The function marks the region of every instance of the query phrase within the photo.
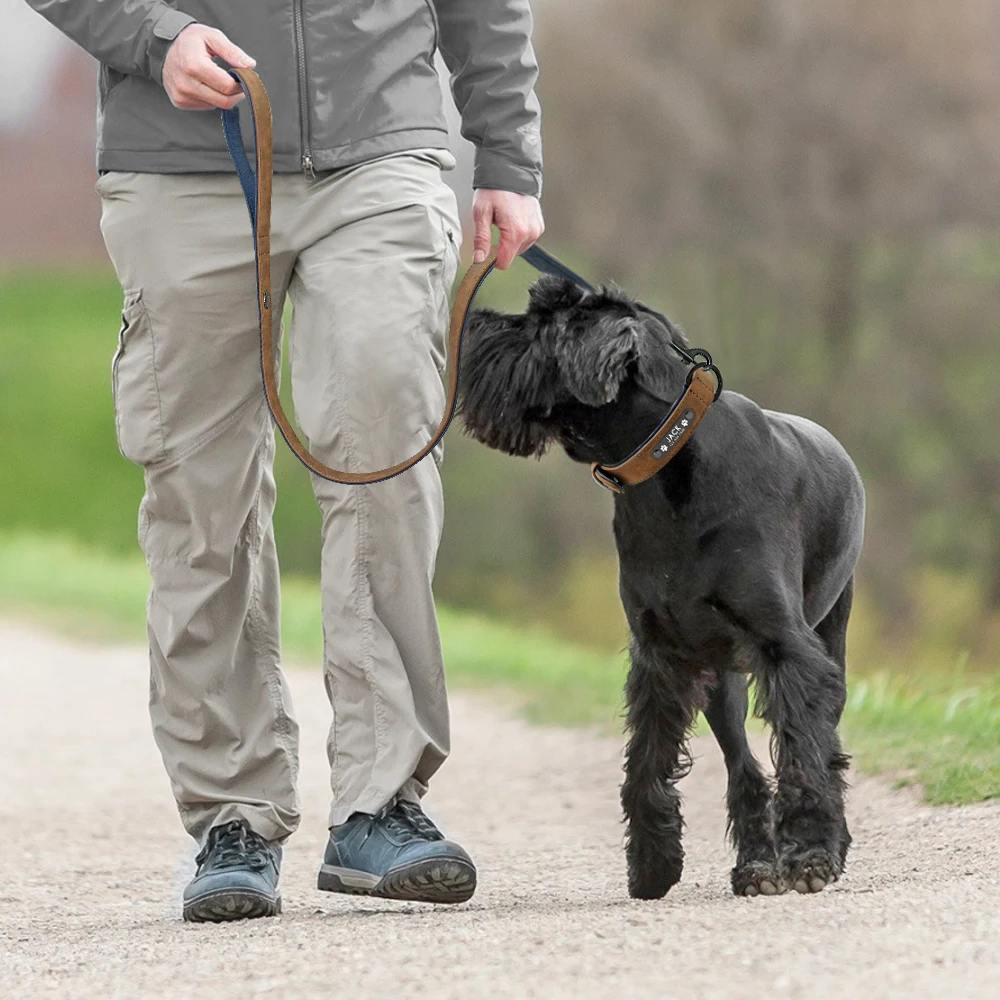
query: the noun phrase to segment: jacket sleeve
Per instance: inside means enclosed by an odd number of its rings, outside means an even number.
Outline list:
[[[462,119],[462,134],[476,146],[473,186],[506,190],[538,196],[542,187],[541,110],[534,88],[539,70],[531,42],[532,16],[528,0],[433,0],[439,21],[439,48],[451,75],[452,90]]]
[[[170,45],[179,33],[196,19],[170,6],[162,0],[26,0],[31,7],[97,59],[122,73],[145,76],[162,85],[163,63]]]

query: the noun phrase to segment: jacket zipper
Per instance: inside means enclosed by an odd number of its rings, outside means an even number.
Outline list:
[[[309,141],[309,131],[307,95],[307,78],[304,35],[303,0],[293,0],[293,14],[295,37],[296,60],[298,77],[300,121],[300,136],[302,152],[302,169],[312,177],[315,177]]]

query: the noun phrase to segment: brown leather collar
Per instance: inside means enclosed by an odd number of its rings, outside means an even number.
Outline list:
[[[598,484],[616,493],[624,493],[624,488],[647,480],[667,464],[683,448],[706,413],[721,391],[721,376],[705,351],[694,351],[691,356],[702,355],[706,360],[692,368],[687,377],[685,389],[653,432],[624,461],[608,466],[594,462],[591,466],[592,475]]]

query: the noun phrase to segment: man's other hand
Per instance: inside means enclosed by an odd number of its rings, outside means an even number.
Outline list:
[[[475,229],[473,263],[482,262],[488,254],[491,244],[491,227],[495,224],[501,233],[496,267],[502,271],[508,268],[516,256],[534,244],[544,231],[544,224],[540,204],[537,198],[508,191],[480,188],[475,191],[473,202],[473,217]]]
[[[252,68],[256,62],[232,42],[219,30],[194,23],[183,29],[168,49],[163,68],[163,86],[175,107],[188,110],[230,109],[244,97],[239,84],[223,69],[213,61],[212,56],[220,56],[235,68]]]

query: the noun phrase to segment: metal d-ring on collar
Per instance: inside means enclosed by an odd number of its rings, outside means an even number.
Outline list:
[[[707,350],[699,348],[688,350],[671,342],[671,347],[693,366],[700,367],[714,374],[718,384],[714,399],[717,399],[722,390],[722,376],[720,371],[714,363],[711,355]],[[698,361],[699,356],[703,361]]]

